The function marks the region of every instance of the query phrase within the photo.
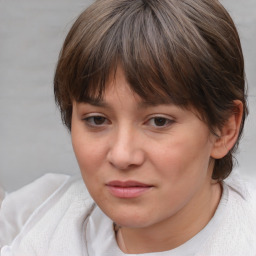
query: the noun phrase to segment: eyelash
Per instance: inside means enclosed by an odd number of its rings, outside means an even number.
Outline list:
[[[163,116],[155,116],[148,118],[144,125],[148,125],[157,129],[163,129],[169,127],[173,122],[174,124],[174,120],[168,118]],[[83,119],[88,126],[92,128],[100,128],[111,123],[107,118],[101,115],[99,115],[95,114],[95,115],[90,116],[83,118]],[[163,124],[160,125],[157,125],[156,121],[158,121]],[[98,118],[100,123],[97,124],[97,119]],[[153,120],[154,124],[150,124]],[[101,118],[102,120],[100,120]],[[100,122],[102,121],[102,123]]]
[[[174,120],[168,118],[163,116],[154,116],[150,118],[145,122],[145,124],[149,124],[152,120],[154,123],[154,124],[149,125],[152,126],[157,129],[163,129],[169,127],[173,122],[174,124]],[[157,119],[161,119],[157,121],[160,121],[160,123],[163,122],[165,123],[162,125],[157,125],[156,123]]]
[[[92,116],[91,116],[83,118],[83,119],[86,123],[89,126],[93,128],[98,128],[104,126],[106,121],[109,120],[106,117],[99,115],[94,115]],[[100,124],[98,124],[95,122],[97,117],[98,118],[100,119],[101,117],[104,121],[104,123]],[[109,121],[107,122],[110,123]]]

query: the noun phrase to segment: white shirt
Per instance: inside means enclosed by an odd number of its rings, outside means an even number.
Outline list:
[[[48,174],[29,185],[7,196],[3,201],[0,213],[0,240],[1,256],[83,256],[125,256],[116,243],[115,234],[113,230],[113,223],[95,204],[89,195],[82,180],[78,178],[73,178],[66,175]],[[256,192],[234,177],[223,183],[223,192],[221,200],[214,216],[204,229],[191,239],[179,247],[169,251],[143,254],[143,256],[216,256],[256,256]]]

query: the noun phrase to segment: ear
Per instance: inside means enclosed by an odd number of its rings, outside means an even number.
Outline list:
[[[219,132],[220,133],[220,137],[219,137],[215,140],[211,155],[212,158],[217,159],[223,158],[232,148],[235,144],[239,135],[240,127],[243,115],[243,103],[239,100],[234,100],[234,108],[233,112],[222,128]]]

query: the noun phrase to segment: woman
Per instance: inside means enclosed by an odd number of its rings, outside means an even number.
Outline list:
[[[158,255],[256,255],[256,245],[255,192],[236,178],[225,181],[231,172],[233,165],[232,157],[238,145],[247,113],[243,57],[239,37],[230,16],[218,1],[194,0],[179,1],[175,0],[98,0],[80,15],[67,36],[58,61],[54,82],[55,97],[64,123],[70,131],[74,150],[84,182],[67,176],[47,175],[28,186],[6,197],[2,204],[0,222],[2,233],[0,237],[1,255],[109,255],[114,256],[130,254]],[[26,200],[31,192],[34,196],[33,200]],[[86,194],[85,184],[91,197]]]

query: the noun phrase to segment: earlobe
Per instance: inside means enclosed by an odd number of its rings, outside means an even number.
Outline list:
[[[240,128],[242,120],[243,114],[243,103],[239,100],[235,100],[234,103],[234,108],[233,112],[220,131],[220,137],[218,137],[214,143],[214,148],[213,146],[211,157],[215,159],[219,159],[224,157],[232,148],[235,144],[239,135]]]

